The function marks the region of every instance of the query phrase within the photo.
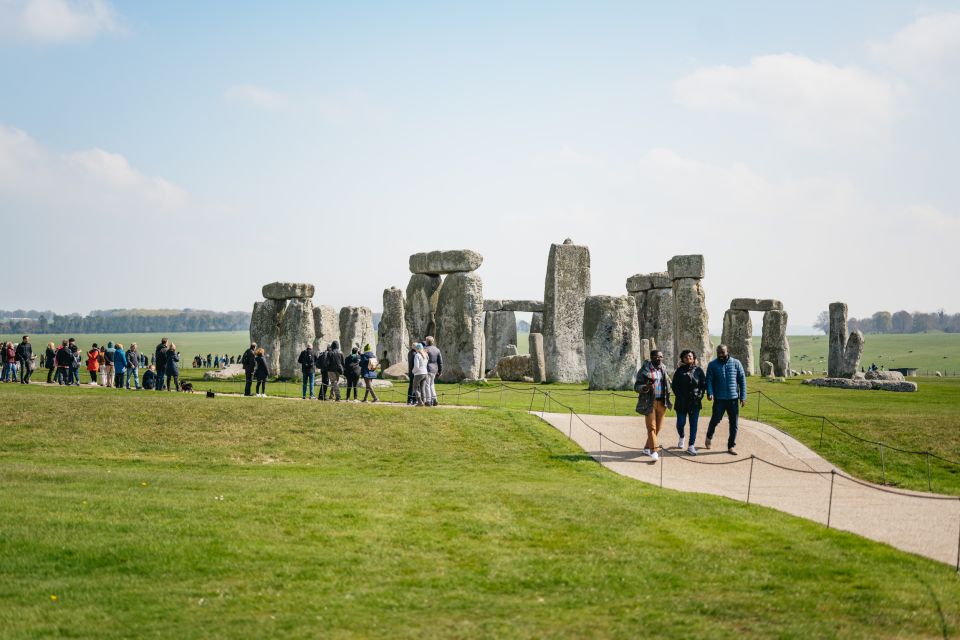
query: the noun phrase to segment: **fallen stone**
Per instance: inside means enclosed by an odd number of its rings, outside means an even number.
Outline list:
[[[632,390],[641,355],[635,302],[630,295],[620,296],[589,296],[585,302],[583,326],[589,387],[592,390]]]
[[[901,381],[905,381],[905,377],[900,371],[867,371],[864,375],[865,379],[870,380],[880,380]]]
[[[822,387],[851,389],[858,390],[874,390],[898,392],[915,392],[919,389],[915,382],[906,381],[884,380],[863,380],[847,378],[828,378],[812,378],[803,380],[801,384]]]
[[[384,379],[408,381],[409,380],[408,373],[408,366],[406,362],[398,362],[382,370],[381,374]]]
[[[218,370],[206,371],[203,376],[203,380],[227,380],[240,377],[244,377],[245,373],[242,364],[232,364]]]
[[[581,382],[587,378],[583,328],[584,314],[584,301],[590,294],[591,281],[589,248],[566,241],[562,244],[552,244],[549,252],[544,292],[543,331],[547,380],[553,382]]]
[[[412,254],[409,259],[409,270],[414,274],[438,275],[474,271],[482,265],[483,257],[478,252],[470,250],[449,250]]]
[[[688,278],[701,279],[705,276],[704,259],[703,255],[678,255],[673,257],[667,262],[668,272],[671,279]]]
[[[531,367],[530,356],[527,354],[522,355],[504,356],[497,362],[496,369],[499,378],[504,381],[520,382],[525,377],[531,377]]]
[[[280,300],[295,298],[312,298],[314,294],[315,288],[313,284],[305,283],[279,282],[275,282],[264,285],[262,288],[263,297],[267,299]]]
[[[769,361],[762,361],[761,364],[761,375],[764,377],[774,377],[774,364]]]

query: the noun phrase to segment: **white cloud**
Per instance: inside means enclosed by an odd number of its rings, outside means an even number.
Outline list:
[[[288,105],[288,99],[281,93],[259,85],[251,84],[239,84],[228,88],[224,94],[226,99],[232,102],[237,102],[258,108],[272,111],[285,109]]]
[[[101,33],[118,33],[123,31],[117,15],[107,0],[0,0],[0,41],[55,43],[77,42],[90,39]]]
[[[868,47],[876,58],[913,77],[928,82],[941,82],[950,78],[955,78],[960,66],[960,12],[946,12],[921,17],[899,31],[887,41],[873,43]]]
[[[702,68],[678,80],[673,87],[674,99],[690,109],[713,110],[761,118],[778,126],[778,132],[798,142],[813,144],[826,144],[873,137],[885,134],[902,110],[900,89],[890,80],[855,67],[844,67],[787,53],[753,57],[747,66],[736,67],[723,65]]]
[[[910,227],[918,227],[922,230],[938,232],[955,232],[960,231],[960,217],[950,215],[931,205],[919,204],[914,204],[904,208],[900,213],[901,222]]]

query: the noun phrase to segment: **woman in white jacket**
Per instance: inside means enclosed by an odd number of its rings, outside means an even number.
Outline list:
[[[413,386],[414,396],[416,400],[416,406],[425,406],[425,395],[426,391],[425,386],[428,372],[427,367],[428,357],[425,351],[423,344],[418,342],[414,346],[415,350],[413,364]]]

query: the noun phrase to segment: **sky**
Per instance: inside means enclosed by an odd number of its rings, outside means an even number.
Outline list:
[[[0,211],[7,268],[0,308],[38,308],[64,313],[119,307],[250,309],[264,283],[280,280],[315,283],[315,304],[380,306],[384,287],[406,287],[410,253],[470,247],[484,255],[481,274],[486,298],[542,299],[548,247],[567,238],[591,248],[593,294],[622,295],[631,274],[663,270],[672,254],[704,254],[710,326],[719,329],[724,311],[735,296],[782,299],[792,327],[809,326],[830,301],[846,301],[854,317],[882,310],[960,311],[960,288],[955,283],[960,239],[960,2],[592,2],[378,3],[54,0],[0,0]]]

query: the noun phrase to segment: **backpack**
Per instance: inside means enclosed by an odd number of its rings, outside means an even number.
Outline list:
[[[367,360],[367,371],[375,371],[379,364],[378,359],[374,356],[370,356]]]

